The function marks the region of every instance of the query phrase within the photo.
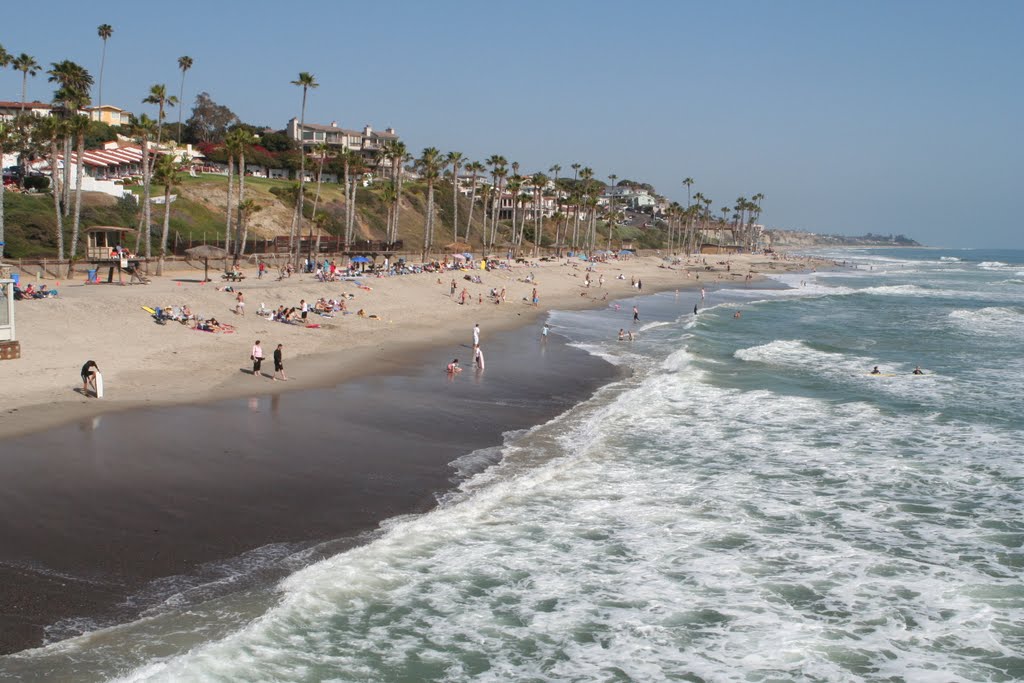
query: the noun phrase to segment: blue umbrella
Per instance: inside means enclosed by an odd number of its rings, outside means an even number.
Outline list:
[[[354,263],[366,263],[371,262],[369,258],[359,255],[361,256],[355,256],[350,260]]]

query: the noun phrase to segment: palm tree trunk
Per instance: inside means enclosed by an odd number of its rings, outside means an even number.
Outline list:
[[[321,154],[321,156],[317,176],[317,184],[312,212],[311,229],[316,220],[316,214],[321,191],[323,167],[325,154]],[[321,230],[318,229],[316,236],[316,244],[315,251],[318,258],[319,255],[321,236]]]
[[[472,225],[473,214],[475,206],[476,186],[477,177],[475,171],[472,180],[472,185],[470,199],[469,215],[468,216],[465,236],[465,240],[468,245],[469,242],[470,232]]]
[[[238,172],[239,178],[239,182],[237,202],[237,207],[238,214],[237,221],[235,245],[235,263],[245,256],[241,244],[242,242],[241,235],[243,227],[242,207],[245,200],[245,154],[243,148],[239,153]]]
[[[358,184],[358,179],[353,179],[350,202],[349,204],[350,208],[350,220],[349,235],[350,239],[354,239],[356,212],[356,208]]]
[[[57,169],[58,153],[59,155],[57,138],[53,137],[50,141],[50,147],[51,157],[50,162],[51,170],[52,192],[56,221],[56,235],[58,251],[58,260],[64,260],[64,245],[63,216],[61,208],[60,195],[61,195],[59,182],[60,174]]]
[[[72,148],[72,141],[70,136],[66,136],[64,142],[64,158],[63,181],[62,204],[63,215],[67,218],[70,214],[71,204],[70,186],[71,188],[71,173],[70,160]]]
[[[84,157],[85,135],[84,130],[77,135],[77,149],[76,154],[77,158],[75,200],[73,222],[73,228],[69,253],[69,277],[75,260],[77,256],[77,246],[80,222],[82,191],[82,184],[84,172]]]
[[[233,181],[234,171],[234,158],[230,153],[227,160],[228,162],[228,183],[227,192],[226,215],[225,246],[225,250],[230,251],[232,220],[233,216],[232,207]]]
[[[456,163],[453,167],[453,241],[458,242],[458,197],[459,193],[458,172],[458,166]]]
[[[162,276],[164,261],[166,256],[168,233],[169,235],[170,203],[171,185],[168,183],[165,184],[164,199],[164,213],[161,237],[161,246],[160,257],[157,266],[157,275]]]

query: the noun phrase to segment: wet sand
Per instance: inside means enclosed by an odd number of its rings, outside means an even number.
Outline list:
[[[519,329],[482,336],[488,369],[479,375],[471,368],[470,330],[464,345],[411,353],[400,368],[326,389],[258,395],[268,385],[253,378],[254,396],[198,405],[141,409],[92,417],[57,428],[4,441],[0,475],[0,653],[10,653],[91,628],[129,620],[167,594],[153,589],[153,580],[176,575],[185,586],[206,563],[223,561],[268,544],[284,544],[287,552],[372,530],[389,517],[428,510],[455,479],[450,463],[461,455],[502,442],[502,432],[536,425],[576,404],[620,371],[554,337],[542,343],[537,323]],[[455,355],[468,368],[450,382],[442,368]],[[333,371],[306,364],[299,380],[312,381],[311,373]]]

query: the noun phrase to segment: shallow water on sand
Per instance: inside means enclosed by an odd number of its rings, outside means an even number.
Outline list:
[[[581,348],[634,371],[534,430],[508,435],[504,447],[472,453],[462,461],[471,475],[432,512],[393,520],[373,539],[294,572],[273,591],[235,594],[192,610],[89,635],[21,656],[18,665],[73,672],[75,659],[107,649],[105,662],[88,675],[127,681],[411,681],[680,681],[866,680],[1007,681],[1024,679],[1024,456],[1022,452],[1024,253],[918,250],[827,253],[858,266],[829,273],[783,276],[789,290],[709,290],[700,315],[691,314],[698,295],[666,293],[638,300],[642,315],[634,343],[614,341],[615,331],[630,324],[632,300],[603,311],[553,313],[552,330]],[[166,645],[158,656],[138,642],[174,643],[183,631],[205,628],[210,636],[187,652]],[[242,627],[213,628],[224,614],[258,614]]]

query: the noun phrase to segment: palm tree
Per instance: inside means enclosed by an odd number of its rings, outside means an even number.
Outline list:
[[[0,177],[0,259],[2,259],[4,250],[4,198],[5,188]],[[4,122],[0,121],[0,159],[3,158],[4,149],[8,146],[12,136],[9,128]],[[0,60],[1,62],[5,54],[1,45],[0,48]],[[0,171],[2,171],[2,164],[0,164]]]
[[[543,236],[543,190],[549,179],[545,174],[539,172],[533,175],[532,181],[535,197],[535,214],[534,255],[538,256]]]
[[[160,257],[158,261],[157,274],[162,276],[163,270],[163,261],[166,256],[169,231],[170,210],[171,200],[170,202],[171,189],[179,183],[181,166],[173,154],[165,154],[156,162],[154,170],[154,178],[156,182],[164,186],[164,214],[160,245]]]
[[[253,214],[264,208],[251,199],[247,199],[239,204],[239,221],[241,228],[241,233],[239,253],[244,254],[245,247],[247,242],[248,220]]]
[[[512,213],[511,217],[512,229],[511,241],[514,248],[518,247],[521,240],[517,226],[517,209],[520,204],[520,191],[522,187],[522,178],[517,174],[513,173],[507,183],[507,188],[512,197]],[[500,211],[500,203],[499,205],[499,213]]]
[[[319,158],[317,174],[317,184],[312,212],[313,221],[311,222],[310,233],[310,249],[312,249],[312,227],[317,218],[317,211],[320,195],[322,181],[323,167],[325,162],[329,155],[329,146],[325,143],[320,143],[315,147],[314,152]],[[316,253],[319,254],[320,246],[320,232],[318,229],[316,244]]]
[[[424,239],[423,260],[426,260],[432,246],[434,234],[434,186],[440,174],[444,160],[439,150],[433,147],[429,147],[424,149],[420,157],[416,162],[421,176],[427,183],[427,212],[424,231]]]
[[[238,175],[239,179],[237,203],[238,210],[240,214],[242,205],[245,200],[245,181],[246,169],[245,158],[246,152],[255,141],[251,133],[242,128],[237,128],[228,135],[233,136],[234,147],[238,160]],[[235,262],[245,254],[241,242],[242,222],[239,214],[238,224],[236,229],[235,250]]]
[[[232,202],[232,198],[234,191],[235,159],[239,156],[240,140],[235,134],[238,129],[225,135],[224,146],[227,158],[227,173],[228,179],[227,190],[226,213],[225,243],[224,247],[226,251],[231,252],[231,240],[233,219]]]
[[[105,66],[105,53],[108,39],[112,36],[113,30],[109,24],[101,24],[97,29],[97,34],[102,40],[101,63],[98,85],[98,96],[97,103],[101,108],[103,104],[102,92],[103,78]]]
[[[49,76],[48,82],[58,83],[58,88],[54,95],[54,102],[62,111],[62,115],[67,118],[73,115],[80,109],[90,103],[88,94],[93,84],[93,80],[88,71],[81,66],[69,60],[65,60],[58,63],[51,63],[51,69],[47,72]],[[64,163],[63,209],[65,217],[70,214],[70,164]],[[71,157],[71,136],[67,136],[65,140],[64,155],[65,161]]]
[[[84,165],[84,156],[85,136],[90,124],[88,116],[76,115],[68,120],[69,137],[73,136],[77,139],[76,152],[76,172],[75,195],[71,241],[69,247],[69,259],[73,262],[77,255],[77,245],[79,233]]]
[[[181,79],[179,89],[179,95],[178,100],[183,106],[179,108],[179,112],[177,128],[177,141],[180,145],[182,137],[182,114],[184,106],[183,93],[186,72],[193,66],[193,59],[188,56],[182,56],[177,59],[178,66],[181,71]]]
[[[459,232],[458,227],[458,209],[459,179],[458,175],[460,167],[464,161],[464,157],[462,153],[455,151],[451,151],[446,157],[446,163],[452,166],[453,199],[453,230],[454,240],[457,240]]]
[[[151,257],[151,213],[150,190],[150,178],[152,167],[149,142],[155,132],[156,122],[144,113],[138,119],[133,129],[133,135],[141,140],[143,187],[143,194],[142,211],[140,217],[135,248],[136,253],[139,252],[142,239],[145,234],[145,253],[147,259]]]
[[[394,202],[397,194],[395,185],[392,181],[387,181],[382,188],[380,192],[380,197],[387,207],[387,242],[392,243],[391,233],[394,210]]]
[[[49,163],[51,171],[51,191],[53,198],[56,221],[56,238],[58,250],[58,260],[64,260],[64,244],[63,215],[60,202],[60,175],[58,171],[59,143],[65,134],[65,121],[56,117],[45,117],[39,121],[36,132],[40,137],[49,141]]]
[[[297,245],[293,244],[296,240],[302,218],[305,177],[305,154],[304,121],[307,97],[308,91],[319,86],[312,74],[308,72],[300,72],[297,79],[291,82],[291,84],[301,87],[303,93],[300,117],[299,136],[300,160],[300,169],[299,186],[296,203],[296,210],[294,214],[289,237],[289,250],[294,249],[294,257],[297,261]]]
[[[398,240],[401,192],[403,184],[402,168],[408,159],[408,152],[405,144],[397,140],[389,140],[385,145],[385,155],[390,160],[392,167],[392,183],[394,187],[392,221],[387,240],[390,245]]]
[[[12,55],[0,44],[0,68],[6,68],[10,64],[12,59]]]
[[[580,218],[580,203],[582,199],[582,193],[577,186],[577,182],[579,177],[579,172],[583,165],[577,162],[570,165],[574,172],[574,181],[573,186],[574,190],[574,194],[576,198],[574,216],[574,223],[572,243],[573,251],[577,246],[577,241]]]
[[[22,72],[22,87],[21,114],[24,115],[27,99],[27,78],[30,76],[34,77],[41,71],[41,67],[33,57],[25,53],[21,53],[18,57],[14,57],[10,62],[13,69]]]
[[[469,243],[474,208],[477,189],[477,182],[479,173],[485,170],[485,166],[476,160],[465,165],[465,169],[471,172],[472,176],[472,182],[470,199],[469,214],[467,222],[465,237],[465,241]]]
[[[490,237],[489,242],[492,250],[497,241],[498,233],[498,220],[500,217],[500,212],[502,199],[506,186],[506,178],[508,175],[508,170],[504,165],[498,167],[493,173],[495,177],[496,183],[493,189],[491,203],[492,216]]]
[[[162,134],[165,117],[165,108],[175,106],[178,102],[178,98],[174,96],[168,96],[166,92],[166,85],[162,84],[157,84],[150,87],[150,93],[142,102],[146,104],[154,104],[158,106],[157,131],[156,147],[159,148],[162,140]]]

